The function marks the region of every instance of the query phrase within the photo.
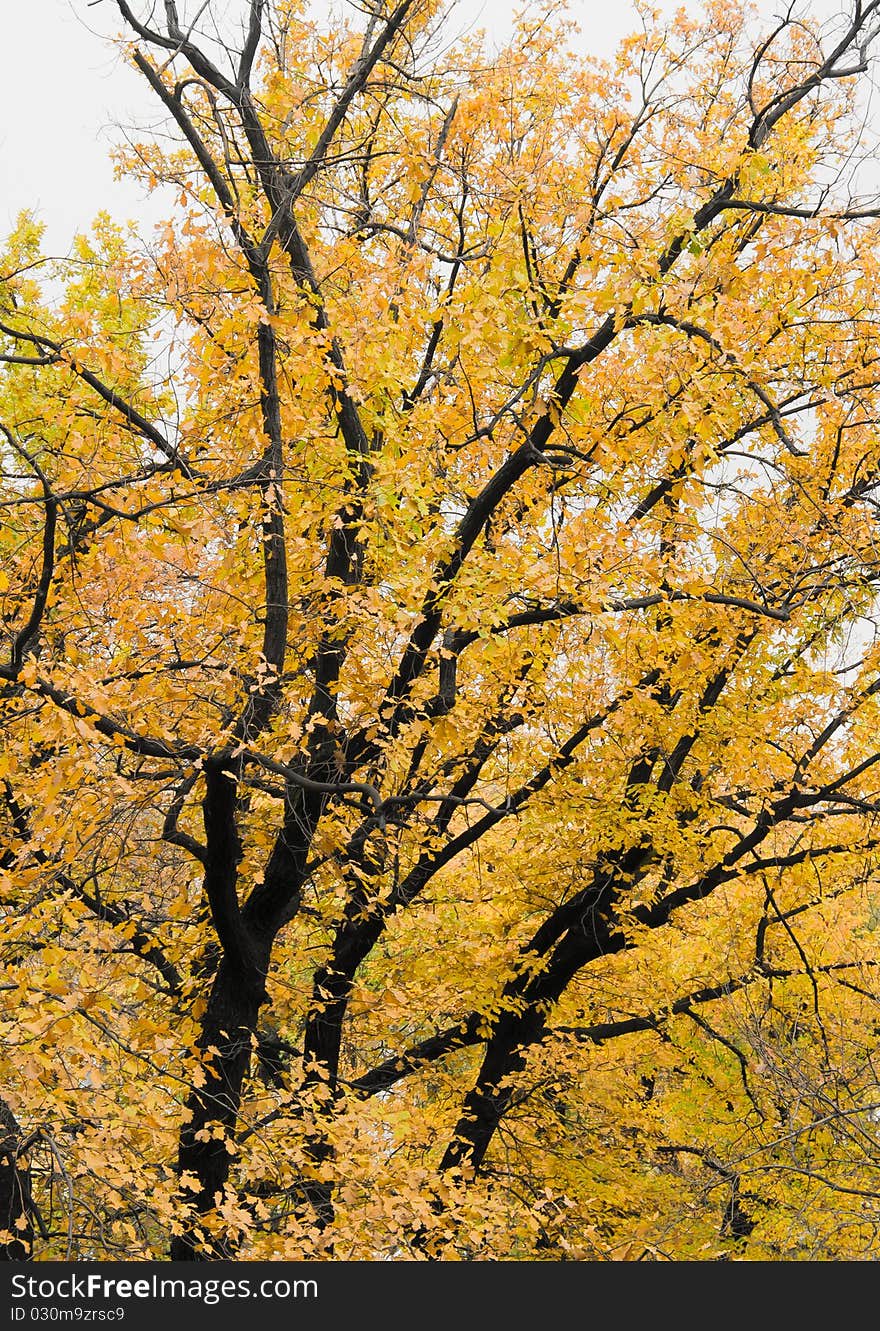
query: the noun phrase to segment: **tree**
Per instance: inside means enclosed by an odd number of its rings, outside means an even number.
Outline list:
[[[121,154],[122,169],[176,190],[177,207],[146,246],[101,217],[64,262],[41,257],[39,225],[23,216],[0,262],[0,423],[3,465],[2,839],[6,1255],[211,1258],[857,1258],[871,1251],[877,1225],[877,749],[878,225],[854,164],[867,141],[861,92],[880,22],[880,0],[858,1],[830,25],[792,11],[769,28],[728,0],[667,24],[649,10],[612,64],[572,56],[557,8],[528,13],[500,55],[452,35],[442,0],[366,0],[347,21],[314,22],[296,0],[248,0],[239,37],[207,6],[117,2],[127,52],[162,107],[163,132]]]

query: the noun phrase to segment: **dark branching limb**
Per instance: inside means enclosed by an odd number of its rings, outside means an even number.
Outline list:
[[[187,477],[192,480],[195,474],[190,465],[169,442],[164,434],[128,401],[80,362],[75,353],[47,336],[20,329],[15,329],[0,323],[0,331],[13,339],[26,342],[50,353],[54,361],[62,363],[90,387],[106,403],[116,412],[125,423],[139,434]]]
[[[17,798],[9,778],[4,778],[2,785],[4,802],[20,846],[19,855],[29,857],[52,873],[60,888],[82,903],[96,918],[124,930],[127,949],[155,968],[163,980],[169,995],[177,997],[182,991],[182,980],[179,971],[157,939],[139,922],[133,919],[121,906],[105,901],[99,894],[90,892],[84,884],[77,883],[70,874],[53,863],[50,857],[33,839],[28,811]]]
[[[26,653],[38,636],[47,604],[55,566],[55,546],[58,510],[58,502],[53,494],[48,480],[39,464],[24,448],[5,425],[0,422],[0,429],[12,448],[25,460],[37,476],[43,492],[44,522],[42,549],[42,565],[29,617],[23,627],[14,634],[10,652],[10,670],[15,672],[20,669]]]

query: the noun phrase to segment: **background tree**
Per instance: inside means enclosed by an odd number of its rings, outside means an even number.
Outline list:
[[[34,220],[23,217],[0,263],[3,574],[2,924],[7,1174],[31,1148],[4,1238],[48,1256],[601,1258],[860,1258],[875,1249],[877,1218],[877,693],[877,207],[860,194],[856,164],[867,144],[860,95],[880,17],[876,0],[824,24],[792,11],[769,29],[729,2],[665,25],[649,10],[611,65],[571,56],[560,12],[534,10],[498,57],[448,35],[448,6],[435,0],[372,1],[328,26],[283,0],[242,4],[240,37],[211,4],[154,11],[116,0],[130,57],[155,94],[167,132],[124,153],[123,168],[176,188],[178,208],[145,248],[101,218],[64,263],[42,259]]]

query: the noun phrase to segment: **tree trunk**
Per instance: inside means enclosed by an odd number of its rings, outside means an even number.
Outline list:
[[[219,966],[205,1014],[198,1046],[203,1055],[204,1084],[193,1087],[186,1104],[190,1117],[181,1130],[178,1155],[178,1173],[181,1183],[181,1196],[189,1215],[182,1232],[173,1236],[169,1253],[172,1261],[228,1260],[235,1256],[236,1238],[225,1229],[214,1233],[210,1214],[222,1200],[234,1157],[230,1150],[237,1124],[243,1083],[248,1073],[260,1009],[266,998],[264,978],[268,962],[268,948],[263,965],[247,974],[224,958]]]
[[[0,1099],[0,1228],[8,1237],[0,1240],[0,1261],[31,1261],[33,1252],[33,1207],[27,1168],[20,1164],[23,1138],[19,1124],[6,1102]]]

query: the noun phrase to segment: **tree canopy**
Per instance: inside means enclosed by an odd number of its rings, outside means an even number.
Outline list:
[[[460,29],[447,0],[367,0],[332,18],[296,0],[240,0],[234,5],[117,0],[122,49],[154,93],[161,128],[118,151],[119,169],[175,193],[166,220],[146,241],[102,215],[62,260],[43,256],[38,220],[24,214],[0,252],[0,903],[0,1239],[6,1259],[853,1260],[876,1254],[880,1211],[878,621],[880,212],[861,164],[870,147],[865,111],[880,0],[853,0],[831,22],[792,8],[777,20],[728,0],[668,19],[645,7],[612,61],[583,56],[558,5],[528,9],[499,53]]]

